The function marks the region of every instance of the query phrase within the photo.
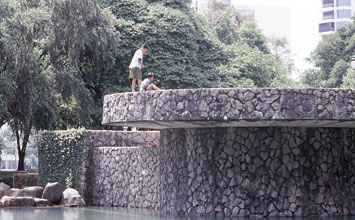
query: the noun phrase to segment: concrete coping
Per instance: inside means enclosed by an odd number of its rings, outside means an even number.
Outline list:
[[[355,90],[351,89],[291,89],[257,88],[248,89],[234,88],[213,88],[211,89],[186,89],[112,94],[104,96],[103,111],[103,124],[157,129],[174,128],[226,127],[263,127],[276,126],[299,127],[342,127],[355,128]]]

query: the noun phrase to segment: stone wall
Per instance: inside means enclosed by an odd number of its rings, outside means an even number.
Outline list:
[[[163,129],[170,128],[226,127],[261,127],[276,126],[299,127],[355,127],[355,90],[347,89],[278,89],[264,88],[246,89],[234,88],[222,89],[190,89],[168,90],[133,93],[119,93],[104,96],[103,115],[103,124]]]
[[[322,216],[355,215],[355,89],[281,89],[261,88],[251,89],[229,88],[211,89],[196,89],[164,90],[134,93],[118,93],[105,96],[103,107],[103,124],[161,129],[159,163],[160,193],[160,210],[169,213],[218,216]]]
[[[159,132],[133,132],[111,131],[86,131],[86,145],[84,155],[83,173],[82,178],[85,202],[92,205],[147,208],[155,208],[159,207],[159,202],[158,198],[159,192],[159,180],[158,176],[159,168],[159,162],[158,158],[159,152],[159,147],[152,147],[152,143],[159,144]]]
[[[227,216],[316,216],[355,215],[355,129],[325,128],[305,128],[269,127],[267,128],[229,128],[167,129],[161,131],[160,167],[161,183],[161,210],[170,213]]]
[[[94,149],[93,157],[94,159],[92,166],[94,170],[92,174],[94,177],[93,185],[92,204],[102,206],[134,207],[141,208],[159,208],[159,202],[159,148],[152,149],[135,147],[125,148],[120,148],[104,147]]]

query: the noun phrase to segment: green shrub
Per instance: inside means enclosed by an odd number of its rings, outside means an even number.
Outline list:
[[[69,187],[77,189],[78,191],[82,193],[81,182],[81,178],[83,158],[83,152],[85,129],[80,129],[76,130],[61,131],[41,131],[38,138],[38,156],[39,160],[38,169],[38,181],[40,186],[44,186],[49,182],[58,182],[65,188]]]
[[[12,189],[13,185],[13,177],[8,175],[1,176],[4,174],[0,174],[0,184],[1,182],[6,184],[10,186]]]

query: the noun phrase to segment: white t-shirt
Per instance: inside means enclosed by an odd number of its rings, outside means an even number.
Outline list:
[[[150,84],[151,82],[148,78],[144,80],[141,84],[140,91],[146,91],[146,88],[144,87],[148,87]]]
[[[138,59],[140,58],[142,63],[143,61],[143,53],[141,49],[138,49],[135,53],[129,66],[129,68],[132,68],[137,67],[141,69],[141,65],[138,63]]]

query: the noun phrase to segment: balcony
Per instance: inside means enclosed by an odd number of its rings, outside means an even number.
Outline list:
[[[323,23],[319,24],[319,33],[327,32],[332,31],[336,30],[335,29],[335,27],[334,22],[326,22],[328,23]]]
[[[334,11],[327,11],[329,12],[324,12],[323,15],[323,20],[335,19],[334,18]]]
[[[323,8],[334,7],[335,6],[334,1],[335,0],[323,0]]]

